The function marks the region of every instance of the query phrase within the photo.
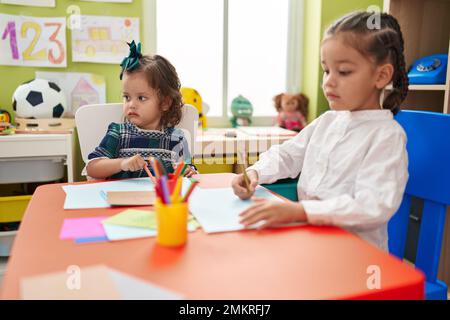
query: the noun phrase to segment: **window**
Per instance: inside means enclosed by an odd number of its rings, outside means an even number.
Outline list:
[[[293,37],[290,30],[292,15],[292,2],[297,2],[297,0],[182,0],[158,0],[156,8],[156,45],[158,53],[168,58],[177,69],[183,86],[196,88],[210,108],[207,115],[209,119],[215,118],[219,119],[208,124],[226,124],[231,115],[229,109],[232,99],[241,94],[252,102],[254,110],[253,117],[272,117],[276,114],[272,99],[274,95],[294,87],[301,89],[298,81],[300,70],[292,70],[292,59],[299,60],[301,54],[287,54],[292,50],[290,42],[294,42],[298,48],[298,41],[287,41]],[[292,72],[297,74],[292,78]],[[299,29],[294,34],[299,34]]]

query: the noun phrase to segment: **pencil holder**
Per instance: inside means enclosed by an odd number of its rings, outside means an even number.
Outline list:
[[[157,222],[157,243],[164,246],[180,246],[185,244],[187,239],[188,204],[180,202],[181,203],[167,204],[162,203],[160,199],[157,199],[155,203],[155,207]]]

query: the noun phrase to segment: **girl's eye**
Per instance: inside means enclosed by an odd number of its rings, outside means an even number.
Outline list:
[[[343,76],[346,76],[352,73],[351,71],[339,71],[339,74]]]
[[[323,73],[327,75],[329,74],[329,70],[323,70]]]
[[[142,96],[140,96],[139,99],[141,101],[145,101],[148,99],[146,97]]]
[[[123,99],[126,101],[129,101],[129,96],[125,95],[123,95]]]

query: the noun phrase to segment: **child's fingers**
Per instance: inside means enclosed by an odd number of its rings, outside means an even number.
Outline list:
[[[241,218],[239,222],[245,226],[249,226],[254,224],[262,220],[267,220],[267,212],[264,210],[266,209],[264,205],[262,205],[255,208],[250,211],[248,215]]]
[[[245,188],[240,186],[236,186],[236,189],[235,189],[239,198],[243,199],[241,200],[246,200],[250,198],[252,196],[252,192],[250,192]]]
[[[268,218],[270,219],[266,219],[262,225],[257,228],[259,229],[263,229],[267,228],[272,227],[276,224],[274,219]]]
[[[264,198],[254,196],[250,198],[252,199],[250,200],[252,200],[257,203],[261,202],[265,202],[267,200]]]
[[[245,210],[238,215],[242,217],[243,218],[245,218],[251,215],[255,210],[259,208],[265,204],[264,202],[257,202],[259,203],[255,203]]]

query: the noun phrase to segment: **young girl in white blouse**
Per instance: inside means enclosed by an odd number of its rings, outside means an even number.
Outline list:
[[[278,202],[252,197],[255,203],[241,214],[241,223],[248,226],[262,220],[262,228],[289,222],[303,221],[316,225],[336,225],[344,228],[387,251],[387,223],[400,205],[408,177],[408,161],[406,149],[406,136],[400,125],[393,119],[406,95],[408,86],[403,51],[403,39],[399,24],[392,15],[381,13],[379,28],[370,28],[374,13],[356,12],[347,15],[334,22],[326,31],[321,46],[321,62],[323,70],[323,89],[331,110],[324,113],[301,131],[297,136],[282,144],[274,146],[260,156],[260,160],[246,170],[251,181],[250,188],[246,189],[242,174],[235,177],[232,184],[235,194],[244,200],[252,196],[258,183],[271,183],[287,177],[294,178],[300,174],[298,185],[298,202]],[[383,90],[391,82],[394,89],[380,103]]]

